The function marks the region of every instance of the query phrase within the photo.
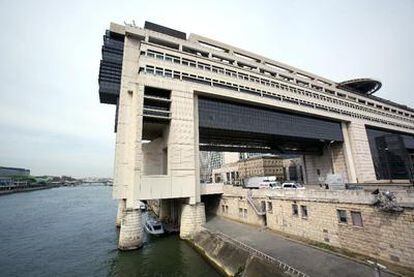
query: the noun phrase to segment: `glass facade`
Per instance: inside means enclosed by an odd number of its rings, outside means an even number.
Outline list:
[[[410,135],[367,127],[367,133],[372,157],[375,169],[377,180],[404,179],[413,179],[413,166],[412,155],[414,152],[414,136]]]

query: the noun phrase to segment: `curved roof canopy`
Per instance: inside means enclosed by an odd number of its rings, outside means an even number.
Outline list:
[[[375,80],[367,78],[361,78],[359,79],[354,79],[342,82],[337,84],[337,88],[341,89],[362,94],[366,94],[369,95],[374,93],[380,89],[382,85],[380,81]]]

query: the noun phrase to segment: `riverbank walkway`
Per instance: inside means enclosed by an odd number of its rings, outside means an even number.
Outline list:
[[[331,276],[339,277],[346,276],[365,276],[370,277],[374,276],[374,270],[367,265],[355,261],[347,258],[294,241],[285,238],[268,230],[261,230],[260,228],[240,223],[220,217],[217,216],[208,218],[204,227],[209,230],[215,232],[220,232],[234,239],[275,258],[310,276],[330,277]],[[385,272],[381,272],[381,276],[396,276]]]

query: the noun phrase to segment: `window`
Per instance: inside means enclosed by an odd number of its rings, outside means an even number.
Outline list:
[[[267,203],[267,211],[270,213],[272,213],[272,203],[273,202],[269,201]]]
[[[222,205],[222,211],[224,214],[225,210],[225,205]]]
[[[244,209],[244,218],[247,218],[247,213],[248,213],[247,209]]]
[[[347,218],[346,211],[344,210],[337,210],[338,220],[341,223],[347,223]]]
[[[239,208],[239,217],[242,218],[243,218],[243,209],[241,208]]]
[[[307,206],[301,205],[301,212],[302,218],[306,218],[308,217],[308,213]]]
[[[362,227],[363,226],[361,212],[351,211],[351,216],[353,225],[356,226]]]
[[[292,204],[292,215],[294,216],[298,216],[298,205],[296,204]]]

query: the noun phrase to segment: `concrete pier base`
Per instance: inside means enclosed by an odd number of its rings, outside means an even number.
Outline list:
[[[140,209],[134,209],[126,208],[124,216],[121,221],[121,225],[119,237],[118,250],[132,250],[137,249],[142,246],[143,242],[143,232],[142,217],[142,213]]]
[[[185,239],[191,239],[194,235],[206,221],[205,208],[204,203],[200,203],[193,204],[183,204],[182,207],[180,221],[180,238]]]
[[[118,204],[118,208],[116,220],[116,227],[121,227],[121,222],[123,217],[124,217],[126,206],[126,200],[124,199],[120,199]]]

